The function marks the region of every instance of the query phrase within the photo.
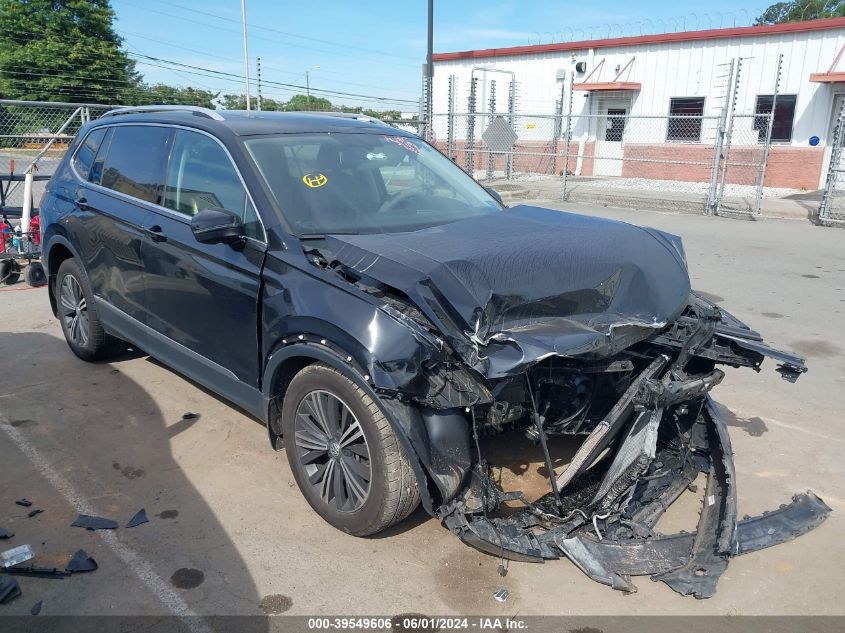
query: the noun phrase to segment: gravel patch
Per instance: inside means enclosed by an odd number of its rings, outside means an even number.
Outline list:
[[[710,182],[691,182],[637,178],[570,177],[569,183],[591,189],[614,189],[630,191],[638,190],[651,192],[672,193],[706,196],[709,190]],[[520,183],[561,181],[561,177],[548,174],[514,173],[508,182]],[[725,197],[734,197],[753,198],[756,194],[756,185],[725,184]],[[789,188],[763,187],[763,198],[776,199],[807,192],[803,190]],[[477,170],[473,176],[480,181],[488,180],[486,170]],[[504,179],[505,173],[497,171],[493,175],[493,180]]]
[[[689,182],[666,180],[659,180],[639,178],[620,178],[601,181],[593,181],[593,186],[601,186],[609,188],[631,190],[639,189],[660,192],[705,195],[709,192],[709,183],[703,182]],[[725,195],[732,197],[752,197],[756,195],[756,185],[725,184]],[[788,188],[763,187],[763,198],[781,198],[791,195],[805,193],[801,190]]]

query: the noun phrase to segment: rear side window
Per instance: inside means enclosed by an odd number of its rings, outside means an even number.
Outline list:
[[[167,171],[163,206],[190,217],[207,208],[222,208],[237,214],[244,220],[247,236],[257,239],[265,239],[256,211],[249,198],[237,171],[227,153],[219,143],[203,134],[177,129]]]
[[[77,151],[73,159],[73,163],[76,170],[80,177],[87,180],[96,154],[99,147],[106,132],[106,128],[99,128],[92,131],[87,135]]]
[[[167,158],[171,133],[169,128],[149,126],[119,126],[114,128],[114,134],[103,167],[101,185],[113,190],[150,203],[160,204],[164,170]]]

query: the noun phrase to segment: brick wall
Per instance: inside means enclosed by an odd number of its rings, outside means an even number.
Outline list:
[[[556,142],[520,142],[514,145],[513,172],[551,175],[554,170],[556,175],[561,175],[563,167],[564,142],[560,140]],[[483,141],[475,144],[473,152],[473,169],[483,171],[487,169],[488,161],[486,146]],[[584,157],[582,163],[582,175],[593,175],[594,141],[587,141],[584,146]],[[454,142],[452,159],[464,169],[466,158],[466,141],[460,140]],[[577,165],[578,141],[570,141],[569,174],[574,173]],[[506,154],[493,154],[493,169],[500,172],[506,169]],[[441,152],[446,153],[447,145],[445,141],[438,139],[434,144]],[[556,151],[558,158],[555,166],[553,155]]]
[[[625,143],[622,177],[634,177],[695,182],[709,182],[711,175],[714,149],[712,145],[672,143],[651,144]],[[820,147],[797,147],[773,145],[770,149],[765,181],[765,186],[817,190],[825,150]],[[764,148],[757,146],[733,146],[730,150],[727,183],[756,185]]]
[[[714,147],[706,144],[668,143],[645,144],[641,143],[625,143],[622,177],[631,177],[692,182],[710,182]],[[773,145],[770,149],[768,166],[764,184],[768,186],[812,190],[817,190],[824,156],[824,149],[820,147],[811,148]],[[513,172],[560,175],[563,168],[564,141],[518,142],[514,147]],[[763,151],[761,146],[733,146],[730,151],[730,165],[727,182],[733,184],[756,185]],[[591,140],[584,143],[581,176],[592,176],[594,172],[595,141]],[[473,164],[475,170],[485,171],[488,165],[486,147],[482,141],[475,145]],[[465,167],[465,141],[455,141],[453,156],[458,166]],[[575,174],[578,149],[578,141],[571,141],[568,171]],[[504,172],[506,165],[506,155],[496,154],[493,159],[493,171]],[[445,153],[446,141],[437,140],[436,146]],[[551,155],[556,152],[558,156],[556,170]]]

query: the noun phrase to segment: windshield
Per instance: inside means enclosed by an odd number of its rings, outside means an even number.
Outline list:
[[[308,134],[288,134],[254,137],[245,142],[248,150],[294,231],[300,234],[359,233],[386,233],[410,231],[503,210],[501,205],[482,187],[441,153],[417,138],[396,135],[384,134],[334,133]]]

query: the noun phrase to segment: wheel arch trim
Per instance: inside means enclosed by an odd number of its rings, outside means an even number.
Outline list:
[[[274,402],[279,396],[272,394],[278,373],[288,361],[307,360],[309,365],[315,362],[323,362],[339,372],[364,391],[378,406],[405,450],[416,478],[422,504],[426,511],[433,516],[435,512],[433,500],[427,486],[429,478],[422,465],[418,454],[405,429],[390,408],[385,406],[380,397],[367,381],[354,360],[347,361],[351,356],[344,357],[325,343],[296,342],[277,349],[268,358],[265,368],[262,387],[265,404],[264,408],[271,445],[278,450],[277,440],[282,435],[273,414]]]
[[[55,280],[58,270],[53,270],[49,264],[56,247],[61,246],[67,249],[71,254],[72,258],[77,259],[81,267],[82,260],[77,250],[66,237],[60,234],[55,234],[49,237],[49,241],[47,247],[44,251],[41,260],[47,275],[47,280],[48,296],[54,316],[58,316],[57,300],[55,294]]]

